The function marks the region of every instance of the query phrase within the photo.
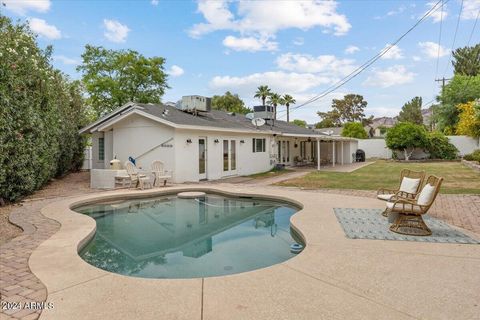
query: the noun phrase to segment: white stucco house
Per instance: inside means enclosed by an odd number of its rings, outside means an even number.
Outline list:
[[[137,167],[147,172],[154,160],[160,160],[165,164],[166,170],[173,172],[173,183],[193,182],[207,179],[211,180],[238,175],[248,175],[268,171],[278,164],[289,166],[301,163],[310,163],[320,170],[323,165],[347,164],[352,163],[352,154],[357,150],[357,139],[329,136],[279,120],[270,119],[267,112],[259,112],[249,116],[224,112],[207,108],[200,112],[194,109],[182,110],[178,108],[161,104],[145,104],[130,102],[82,129],[79,133],[92,135],[92,187],[95,177],[105,177],[118,174],[114,170],[110,170],[110,161],[116,157],[122,164],[130,158],[134,158]],[[256,126],[252,121],[252,117],[263,117],[267,121],[260,121],[261,126]],[[105,183],[96,181],[100,187]]]

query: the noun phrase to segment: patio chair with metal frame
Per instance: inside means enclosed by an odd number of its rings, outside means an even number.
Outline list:
[[[395,197],[389,202],[387,202],[387,213],[392,214],[396,213],[398,215],[394,222],[390,227],[391,231],[398,233],[409,235],[427,236],[432,234],[431,230],[428,227],[423,220],[422,215],[427,213],[435,200],[442,184],[443,178],[431,175],[428,178],[420,193],[416,197],[415,199],[409,199],[401,197]]]

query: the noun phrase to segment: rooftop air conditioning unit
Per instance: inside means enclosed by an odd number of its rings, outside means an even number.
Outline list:
[[[183,111],[192,112],[206,112],[211,110],[211,98],[196,95],[193,95],[189,96],[183,96],[181,102],[181,108]]]
[[[261,118],[266,120],[270,120],[274,118],[274,107],[272,106],[266,106],[260,105],[262,106],[255,106],[253,107],[254,111],[254,117],[257,118]]]

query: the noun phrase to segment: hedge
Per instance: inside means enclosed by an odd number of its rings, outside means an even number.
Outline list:
[[[65,75],[51,66],[52,48],[40,49],[33,34],[25,24],[13,24],[9,18],[0,15],[0,77],[0,200],[14,201],[40,188],[53,177],[62,175],[81,166],[85,141],[78,133],[78,129],[86,123],[86,118],[80,84],[69,80]]]

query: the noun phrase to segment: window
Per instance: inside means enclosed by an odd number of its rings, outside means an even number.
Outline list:
[[[99,154],[98,159],[100,160],[104,160],[104,138],[99,138],[98,141],[98,152]]]
[[[265,152],[266,150],[266,138],[260,139],[253,138],[252,141],[252,150],[254,153],[257,152]]]

